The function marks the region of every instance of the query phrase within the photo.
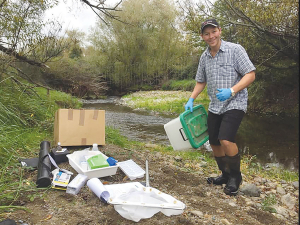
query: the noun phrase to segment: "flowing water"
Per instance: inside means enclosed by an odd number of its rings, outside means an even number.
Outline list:
[[[264,165],[279,165],[283,166],[287,169],[297,171],[299,170],[299,145],[298,118],[293,119],[291,118],[267,117],[253,116],[246,115],[243,120],[238,132],[236,139],[237,144],[241,153],[244,154],[255,155],[258,161]],[[131,109],[131,108],[117,104],[119,99],[118,97],[109,97],[104,100],[85,100],[83,107],[87,109],[97,109],[106,110],[105,115],[106,125],[120,130],[120,133],[130,139],[147,143],[171,145],[163,126],[177,116],[169,117],[159,115],[145,111],[143,112]]]

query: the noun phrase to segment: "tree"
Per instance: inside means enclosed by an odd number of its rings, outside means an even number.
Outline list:
[[[93,45],[99,53],[99,55],[105,62],[102,66],[103,73],[106,73],[112,84],[121,89],[127,88],[131,86],[147,84],[152,86],[161,83],[161,81],[172,75],[170,71],[172,65],[181,61],[180,56],[185,53],[184,39],[176,27],[177,12],[171,1],[165,0],[156,0],[152,1],[146,0],[134,0],[130,1],[124,1],[120,7],[120,11],[116,13],[124,23],[113,20],[109,22],[109,26],[99,22],[98,26],[92,34],[90,38]],[[105,71],[103,67],[107,67]]]
[[[62,52],[64,47],[61,39],[58,34],[61,30],[60,24],[56,24],[52,20],[48,24],[43,22],[42,18],[45,11],[59,3],[57,0],[48,0],[44,1],[36,0],[17,0],[15,1],[1,0],[0,5],[0,51],[7,56],[12,57],[11,60],[15,59],[15,60],[24,62],[36,66],[43,67],[47,67],[45,63],[52,57],[55,57]],[[104,6],[105,0],[91,2],[86,0],[80,0],[83,4],[87,5],[101,18],[100,13],[105,14],[111,18],[118,19],[111,12],[116,10],[118,4],[112,8]],[[48,35],[42,32],[43,28],[50,24]],[[51,49],[48,48],[41,51],[41,46],[49,47],[51,43]],[[39,53],[37,55],[36,46],[40,46]],[[45,56],[41,56],[42,52],[44,52]],[[59,42],[54,44],[53,40]],[[2,55],[1,58],[6,57]]]

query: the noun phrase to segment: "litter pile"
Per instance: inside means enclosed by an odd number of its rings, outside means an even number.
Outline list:
[[[105,114],[103,110],[88,110],[60,109],[55,113],[54,136],[54,142],[58,144],[53,148],[50,147],[50,142],[46,141],[41,142],[40,146],[39,157],[32,159],[24,159],[19,162],[24,166],[36,167],[38,171],[36,183],[37,188],[43,188],[51,186],[54,189],[60,190],[72,195],[77,195],[85,185],[103,202],[107,204],[113,205],[115,210],[124,218],[137,222],[143,219],[149,218],[161,211],[165,216],[178,215],[184,212],[185,204],[177,199],[150,186],[149,182],[148,163],[146,159],[146,171],[131,159],[120,162],[116,159],[112,157],[108,157],[98,149],[98,143],[105,146]],[[116,175],[118,168],[124,172],[131,182],[115,184],[105,185],[101,182],[100,178]],[[68,162],[77,173],[76,175],[58,165],[63,162]],[[86,146],[81,150],[76,150],[71,153],[68,149],[68,146]],[[146,175],[146,184],[132,181],[138,178],[142,178]]]
[[[168,216],[182,214],[185,208],[185,204],[169,195],[149,186],[149,182],[148,169],[144,170],[131,159],[126,161],[120,162],[111,157],[108,157],[98,150],[97,144],[94,144],[92,149],[88,148],[71,153],[65,148],[63,148],[59,145],[50,151],[50,142],[44,141],[40,145],[40,152],[38,160],[38,174],[36,183],[38,188],[47,187],[51,185],[53,189],[65,190],[67,194],[77,195],[83,186],[87,185],[92,192],[103,202],[113,205],[116,211],[124,218],[137,222],[143,219],[152,217],[156,213],[160,212]],[[99,178],[108,176],[112,176],[116,174],[118,167],[132,180],[138,178],[142,178],[147,174],[146,185],[144,185],[139,182],[133,182],[107,185],[103,185]],[[73,173],[65,169],[61,168],[57,165],[61,162],[66,162],[67,159],[70,165],[79,173],[72,179]],[[51,170],[52,166],[56,169]]]

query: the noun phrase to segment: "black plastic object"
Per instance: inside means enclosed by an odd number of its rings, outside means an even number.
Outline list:
[[[31,158],[27,159],[19,159],[20,164],[21,162],[22,167],[31,167],[35,169],[37,169],[38,166],[39,158]]]
[[[67,162],[68,161],[67,154],[71,154],[70,153],[67,149],[63,149],[63,148],[59,146],[57,147],[53,149],[52,149],[50,154],[57,164],[59,164],[63,162]]]
[[[6,219],[2,221],[1,220],[0,225],[17,225],[17,224],[14,220],[10,219]]]
[[[38,168],[38,172],[37,179],[36,183],[38,188],[50,186],[52,181],[51,180],[52,175],[51,170],[51,163],[48,155],[50,147],[50,142],[46,141],[42,141],[40,145],[39,159]]]

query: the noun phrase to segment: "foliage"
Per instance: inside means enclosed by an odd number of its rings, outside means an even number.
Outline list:
[[[130,142],[128,140],[126,137],[121,135],[119,130],[114,129],[111,127],[106,127],[105,130],[106,137],[106,141],[107,143],[116,145],[122,147],[122,148],[127,147],[128,147]]]
[[[263,201],[262,204],[262,208],[264,211],[268,211],[272,213],[276,213],[276,209],[272,207],[277,203],[276,196],[273,194],[271,194],[267,196],[266,197]]]
[[[110,22],[109,26],[104,26],[100,22],[90,37],[91,42],[98,54],[98,59],[97,63],[101,65],[101,70],[110,84],[112,88],[123,90],[133,85],[140,85],[147,84],[152,86],[157,85],[173,76],[174,66],[181,65],[189,62],[186,57],[181,57],[189,51],[175,25],[176,15],[177,11],[169,0],[157,0],[153,1],[145,0],[136,0],[132,1],[124,1],[119,9],[123,10],[117,13],[124,24],[114,20]]]
[[[106,92],[107,88],[106,83],[99,74],[98,68],[96,66],[92,65],[83,57],[79,58],[74,56],[75,58],[64,57],[57,62],[49,63],[48,64],[51,68],[43,73],[44,78],[47,85],[56,89],[64,92],[69,93],[80,98],[87,97],[93,95],[97,97]]]
[[[32,85],[25,82],[17,83],[12,78],[0,81],[0,146],[0,190],[1,194],[0,201],[1,206],[0,210],[6,210],[10,208],[15,208],[24,209],[24,207],[16,205],[20,197],[30,198],[37,197],[44,193],[37,193],[36,185],[32,180],[24,176],[24,173],[30,173],[30,170],[21,167],[20,163],[18,162],[19,158],[29,158],[38,157],[38,150],[40,142],[44,140],[53,140],[53,134],[54,113],[60,107],[64,106],[68,108],[77,108],[81,107],[81,103],[76,99],[64,93],[55,91],[48,91],[42,88],[36,88]]]
[[[193,91],[193,90],[195,86],[196,81],[194,80],[179,80],[181,81],[175,80],[169,80],[162,85],[162,90],[172,90],[177,91],[175,90],[189,91]]]
[[[53,7],[58,1],[41,1],[37,0],[29,1],[28,0],[22,1],[18,0],[16,1],[3,1],[0,7],[0,13],[1,17],[0,24],[1,31],[0,46],[1,55],[2,60],[9,61],[8,65],[13,66],[10,62],[18,60],[31,64],[31,65],[44,66],[43,62],[54,54],[57,54],[53,44],[51,50],[48,47],[47,56],[38,57],[37,50],[37,45],[44,46],[44,50],[51,42],[49,40],[56,35],[60,28],[54,23],[46,23],[42,22],[43,13],[49,8]],[[43,32],[43,29],[49,24],[51,31],[46,36]],[[45,50],[43,54],[46,54]]]

